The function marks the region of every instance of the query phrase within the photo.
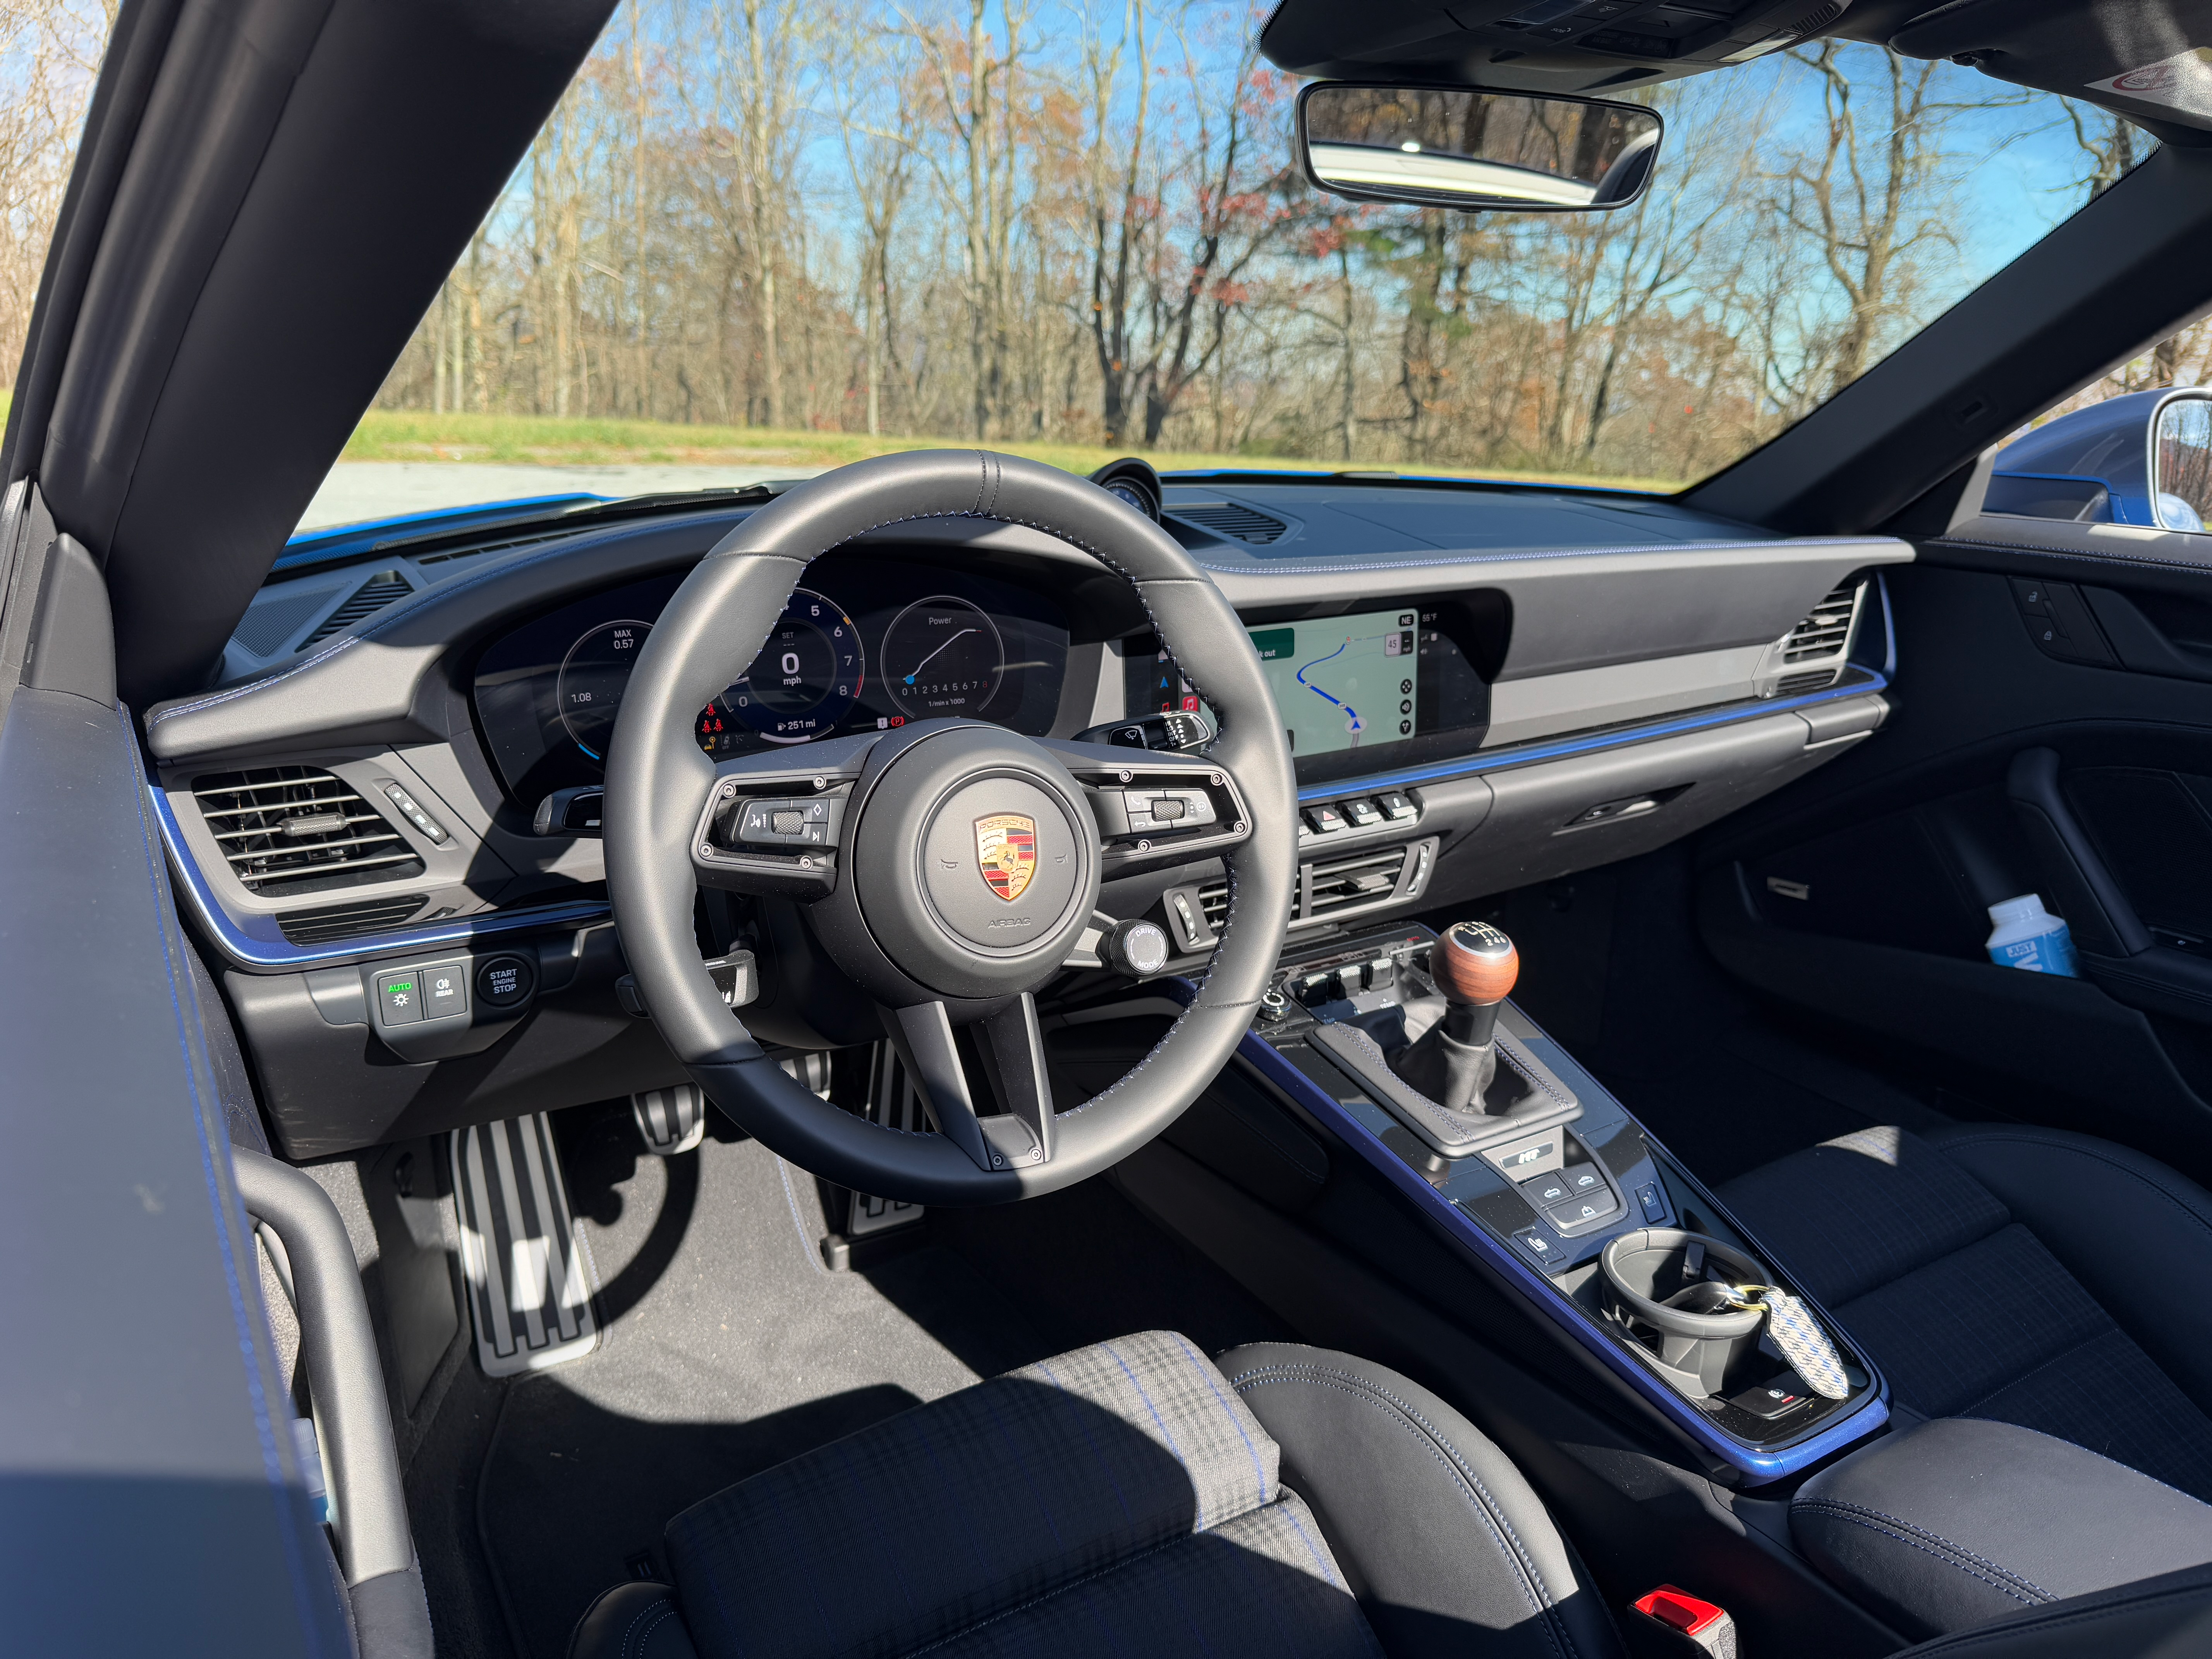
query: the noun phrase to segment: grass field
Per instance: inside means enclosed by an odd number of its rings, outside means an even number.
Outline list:
[[[644,465],[827,467],[878,454],[934,447],[972,447],[957,438],[896,437],[607,419],[374,410],[366,415],[340,457],[347,462],[458,462],[540,465]],[[1078,445],[1005,442],[993,447],[1079,473],[1087,473],[1121,454],[1139,453],[1162,471],[1251,468],[1333,471],[1333,464],[1187,452],[1115,450]],[[1422,469],[1428,475],[1667,491],[1680,489],[1680,481],[1492,470]]]

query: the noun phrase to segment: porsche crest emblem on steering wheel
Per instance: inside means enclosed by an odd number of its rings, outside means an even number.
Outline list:
[[[995,896],[1009,902],[1018,900],[1031,881],[1036,862],[1036,822],[1030,817],[1015,814],[995,814],[974,821],[980,868],[983,878]]]

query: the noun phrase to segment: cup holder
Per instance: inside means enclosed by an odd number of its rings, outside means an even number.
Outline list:
[[[1765,1316],[1761,1310],[1731,1307],[1721,1285],[1705,1279],[1705,1267],[1717,1264],[1735,1285],[1771,1283],[1766,1269],[1747,1254],[1709,1237],[1672,1229],[1643,1229],[1622,1234],[1608,1243],[1601,1258],[1603,1310],[1627,1339],[1652,1356],[1678,1389],[1691,1398],[1706,1398],[1721,1390],[1727,1373],[1739,1357],[1754,1348]],[[1690,1272],[1692,1246],[1703,1247],[1698,1271]]]

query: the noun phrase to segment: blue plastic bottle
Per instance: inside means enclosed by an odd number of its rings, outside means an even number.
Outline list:
[[[2008,899],[1989,908],[1988,913],[1996,926],[1985,945],[1990,959],[2000,966],[2071,977],[2079,976],[2067,924],[2045,909],[2039,895],[2030,894]]]

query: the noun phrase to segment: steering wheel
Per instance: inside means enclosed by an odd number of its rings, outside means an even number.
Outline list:
[[[1257,656],[1240,621],[1212,581],[1160,526],[1096,485],[1045,465],[987,452],[930,450],[855,462],[787,492],[733,529],[692,571],[656,623],[629,677],[610,746],[602,821],[609,890],[623,950],[660,1036],[716,1106],[773,1151],[805,1170],[871,1195],[932,1204],[996,1203],[1056,1190],[1119,1161],[1172,1123],[1229,1059],[1269,981],[1291,908],[1297,862],[1293,762]],[[973,720],[934,720],[714,763],[694,740],[694,715],[751,665],[810,561],[855,537],[903,522],[950,516],[1027,524],[1082,550],[1132,585],[1176,663],[1220,715],[1220,732],[1203,755],[1028,738]],[[1093,915],[1102,878],[1213,857],[1227,862],[1230,908],[1198,992],[1153,1049],[1118,1082],[1072,1110],[1054,1111],[1033,993],[1066,963]],[[816,1097],[765,1054],[720,994],[694,936],[698,886],[795,898],[834,966],[878,1005],[884,1026],[927,1099],[938,1133],[910,1133],[871,1122]],[[954,1041],[959,1025],[974,1025],[1004,1112],[978,1113]],[[1157,799],[1180,802],[1180,813],[1150,813]]]

